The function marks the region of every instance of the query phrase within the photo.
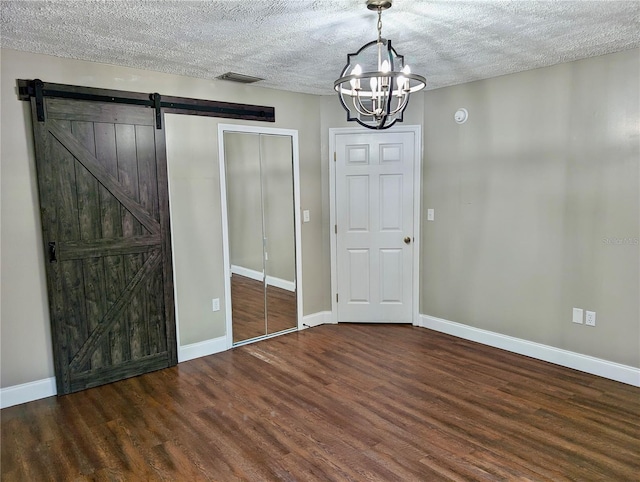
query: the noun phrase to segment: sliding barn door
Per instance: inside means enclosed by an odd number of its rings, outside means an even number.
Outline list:
[[[32,108],[41,211],[57,388],[59,394],[72,392],[174,365],[177,363],[164,132],[155,128],[154,110],[146,107],[46,97],[44,101],[45,122],[38,122],[36,101],[32,98]]]

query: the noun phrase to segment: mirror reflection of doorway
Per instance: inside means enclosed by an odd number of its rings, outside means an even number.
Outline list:
[[[296,263],[293,145],[292,136],[246,132],[224,131],[223,135],[229,250],[233,344],[254,340],[277,333],[286,332],[297,328]]]

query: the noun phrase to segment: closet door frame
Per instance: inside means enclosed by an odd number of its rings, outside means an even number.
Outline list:
[[[231,288],[231,274],[229,236],[229,225],[227,201],[226,164],[224,146],[224,133],[229,132],[287,136],[291,137],[292,146],[294,209],[295,255],[296,289],[296,302],[297,330],[302,329],[303,311],[301,238],[301,214],[300,191],[298,131],[293,129],[272,128],[268,127],[233,124],[218,124],[218,154],[220,174],[220,189],[222,216],[223,258],[224,268],[225,312],[226,330],[225,335],[227,349],[233,348],[232,323]],[[274,333],[249,341],[252,342],[276,336],[282,333]]]

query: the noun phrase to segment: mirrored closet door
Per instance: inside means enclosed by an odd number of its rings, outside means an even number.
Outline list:
[[[241,132],[223,131],[231,286],[232,328],[234,344],[297,328],[295,221],[293,149],[291,136]]]

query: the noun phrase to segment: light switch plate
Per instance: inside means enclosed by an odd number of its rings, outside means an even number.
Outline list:
[[[309,210],[304,210],[303,213],[303,221],[304,223],[308,223],[310,220],[310,214]]]
[[[427,211],[427,221],[434,221],[435,217],[435,214],[434,209],[429,208]]]
[[[583,309],[577,308],[573,308],[573,315],[572,319],[573,323],[582,324],[583,322]]]
[[[220,302],[219,298],[214,298],[216,299],[212,299],[212,311],[215,312],[219,311],[220,309]]]

